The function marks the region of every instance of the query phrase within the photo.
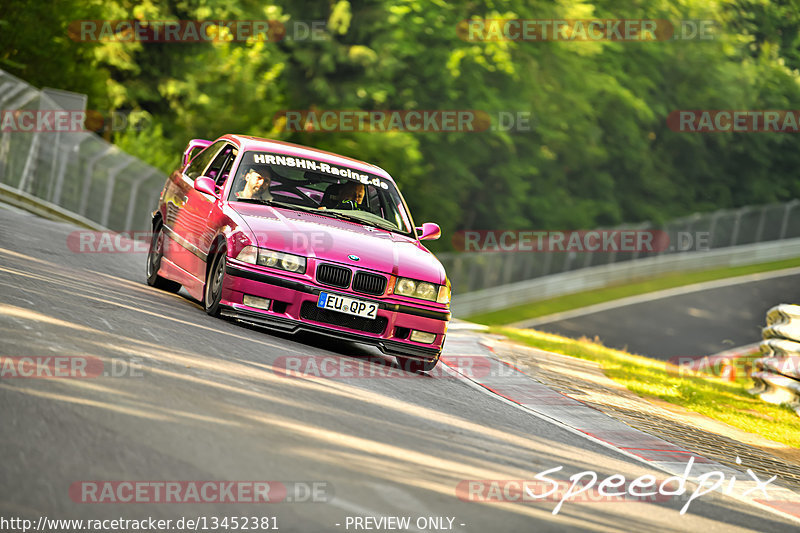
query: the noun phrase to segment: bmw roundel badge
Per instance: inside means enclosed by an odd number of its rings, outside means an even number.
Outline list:
[[[360,257],[356,255],[352,254],[351,254],[347,256],[349,257],[348,258],[353,261],[359,261],[360,259]]]

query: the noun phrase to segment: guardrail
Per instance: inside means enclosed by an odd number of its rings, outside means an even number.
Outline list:
[[[787,404],[800,416],[800,305],[781,304],[770,309],[766,316],[767,325],[762,331],[761,353],[765,356],[754,361],[754,372],[750,375],[755,385],[749,392],[760,397],[763,401],[776,404]]]
[[[33,127],[12,129],[4,127],[0,139],[0,184],[5,185],[6,196],[20,195],[28,199],[41,199],[49,206],[56,206],[102,227],[118,231],[144,230],[148,228],[151,211],[157,203],[159,192],[167,177],[164,173],[142,161],[123,152],[94,133],[82,130],[83,124],[76,128],[40,128],[37,122],[37,113],[42,115],[55,111],[86,112],[86,95],[50,89],[40,90],[0,69],[0,109],[4,117],[11,116],[21,117],[23,112],[33,119]]]
[[[455,315],[462,317],[507,308],[538,300],[542,300],[576,292],[602,288],[634,279],[650,277],[668,273],[703,269],[732,267],[800,257],[800,238],[746,245],[708,251],[688,252],[680,254],[668,254],[607,265],[591,267],[463,294],[454,294],[451,306]]]
[[[606,265],[613,265],[652,257],[677,256],[753,244],[800,238],[800,200],[794,199],[789,202],[722,210],[685,217],[658,224],[648,222],[611,228],[606,231],[628,230],[656,232],[668,237],[669,247],[651,251],[575,251],[551,252],[489,251],[436,254],[447,270],[455,294],[461,295],[535,279]]]

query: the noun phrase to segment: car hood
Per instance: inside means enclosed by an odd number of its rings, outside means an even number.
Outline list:
[[[245,203],[229,204],[232,209],[240,215],[253,234],[260,247],[292,253],[315,259],[334,262],[439,284],[446,282],[444,268],[432,253],[412,238],[377,228],[314,213]],[[351,255],[358,257],[357,261],[350,259]]]

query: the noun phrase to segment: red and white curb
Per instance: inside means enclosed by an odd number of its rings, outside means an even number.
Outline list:
[[[441,355],[441,363],[484,392],[498,397],[536,416],[629,457],[674,476],[684,475],[689,459],[694,458],[689,480],[698,485],[698,477],[709,472],[721,472],[727,480],[735,477],[736,483],[725,484],[725,495],[794,520],[800,523],[800,495],[786,488],[770,485],[763,491],[750,475],[710,460],[698,454],[633,428],[581,402],[555,391],[536,381],[513,366],[494,357],[490,346],[480,343],[476,334],[455,333],[448,335],[446,352]],[[482,355],[471,367],[471,376],[460,372],[457,357],[465,355]]]

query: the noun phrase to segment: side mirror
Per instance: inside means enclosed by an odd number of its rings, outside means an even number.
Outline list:
[[[216,184],[214,180],[206,176],[202,176],[195,179],[194,183],[194,187],[197,191],[213,196],[214,198],[218,198],[218,194],[216,192]]]
[[[441,230],[438,224],[432,223],[425,223],[420,227],[416,228],[416,230],[419,235],[419,240],[435,240],[440,238],[441,234]]]

